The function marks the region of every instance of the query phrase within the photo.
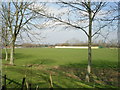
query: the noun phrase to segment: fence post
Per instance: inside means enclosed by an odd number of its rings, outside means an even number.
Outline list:
[[[53,84],[52,75],[50,73],[49,81],[50,85],[50,89],[53,90]]]
[[[36,90],[39,90],[38,84],[36,87]]]
[[[23,78],[22,85],[22,86],[21,90],[25,89],[24,88],[25,80],[25,78]]]
[[[4,75],[4,85],[6,89],[6,75]]]
[[[6,90],[6,75],[3,76],[4,80],[4,83],[2,87],[2,90]]]
[[[27,82],[26,81],[26,86],[27,90],[29,90],[29,87]]]
[[[31,85],[30,83],[29,86],[29,90],[32,90]]]

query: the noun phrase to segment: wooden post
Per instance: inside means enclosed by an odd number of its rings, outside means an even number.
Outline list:
[[[26,84],[26,89],[29,90],[29,87],[27,81]]]
[[[21,90],[25,89],[24,88],[25,80],[25,78],[23,78],[22,85],[22,86]]]
[[[29,86],[29,90],[32,90],[31,85],[30,83]]]
[[[4,75],[3,79],[4,77],[4,85],[2,86],[2,90],[6,90],[6,75]]]
[[[4,83],[6,89],[6,75],[4,75]]]
[[[50,73],[49,81],[50,85],[50,89],[52,90],[53,88],[53,83],[51,74]]]
[[[39,90],[39,86],[37,84],[36,89],[37,90]]]

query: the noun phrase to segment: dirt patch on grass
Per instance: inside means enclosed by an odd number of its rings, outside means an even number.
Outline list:
[[[1,65],[8,66],[17,66],[14,64],[15,65],[10,64],[3,64]]]

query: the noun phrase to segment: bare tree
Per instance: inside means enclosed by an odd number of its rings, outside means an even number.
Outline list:
[[[2,33],[2,38],[1,36],[2,40],[2,45],[4,46],[5,52],[5,59],[7,62],[8,58],[8,49],[7,48],[9,47],[10,43],[11,42],[9,42],[11,37],[9,36],[10,34],[8,33],[10,33],[8,29],[7,30],[7,26],[5,22],[4,21],[3,19],[2,21],[2,29],[1,27]]]
[[[63,9],[64,12],[61,13],[57,8],[56,12],[52,13],[51,12],[49,9],[50,7],[47,8],[46,11],[42,12],[40,12],[39,8],[35,9],[32,9],[34,12],[42,16],[49,18],[55,22],[59,22],[59,24],[60,24],[67,27],[72,27],[78,30],[80,30],[84,32],[88,38],[88,63],[87,70],[86,81],[89,82],[90,80],[91,71],[92,57],[92,48],[91,50],[92,43],[92,39],[95,35],[100,34],[103,29],[104,31],[106,26],[107,27],[109,25],[116,19],[117,15],[114,14],[116,10],[112,7],[107,7],[108,4],[109,3],[103,2],[91,2],[90,0],[86,0],[83,2],[81,2],[77,0],[73,0],[72,2],[66,2],[62,1],[55,3],[58,5],[60,5],[60,8]],[[65,8],[67,8],[67,10],[64,11],[64,7]],[[60,13],[56,14],[57,12],[58,10]],[[104,9],[106,7],[108,8],[106,9]],[[49,7],[49,4],[48,5]]]
[[[10,32],[11,37],[10,44],[11,48],[10,55],[10,64],[14,65],[12,64],[14,64],[14,52],[15,44],[17,37],[22,29],[25,28],[28,23],[31,20],[37,16],[32,11],[28,10],[28,7],[33,3],[27,2],[5,2],[3,3],[2,4],[2,11],[1,13],[3,18],[4,18],[7,30]]]
[[[8,60],[8,52],[7,48],[9,44],[9,39],[8,41],[9,37],[8,38],[9,34],[9,32],[8,34],[9,30],[7,30],[7,26],[8,26],[3,17],[2,16],[1,14],[0,18],[0,22],[1,26],[0,28],[1,32],[0,30],[1,34],[1,38],[2,42],[1,40],[2,45],[2,49],[3,47],[5,51],[5,60]],[[2,5],[0,8],[2,12]]]

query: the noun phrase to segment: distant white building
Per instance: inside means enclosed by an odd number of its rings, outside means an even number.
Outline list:
[[[16,47],[14,48],[23,48],[20,46]]]
[[[79,48],[84,49],[88,49],[88,47],[86,46],[55,46],[55,48]],[[98,49],[100,47],[95,46],[97,47],[90,47],[93,49]]]

